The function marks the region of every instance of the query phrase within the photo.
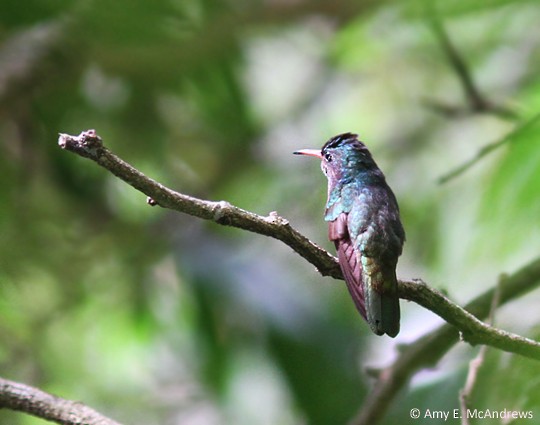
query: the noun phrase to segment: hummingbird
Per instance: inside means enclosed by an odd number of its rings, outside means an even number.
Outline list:
[[[328,237],[335,244],[339,263],[349,291],[357,309],[375,334],[394,337],[399,333],[400,323],[400,311],[397,285],[396,266],[406,237],[400,218],[399,208],[395,195],[387,183],[384,175],[375,162],[367,147],[352,133],[343,133],[328,140],[320,150],[314,149],[297,150],[294,154],[314,156],[321,159],[321,167],[328,180],[328,195],[324,218],[328,225]]]

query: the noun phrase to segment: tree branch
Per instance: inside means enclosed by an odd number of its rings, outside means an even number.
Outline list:
[[[458,342],[460,334],[457,329],[449,324],[444,324],[411,344],[404,347],[399,356],[389,367],[382,370],[377,381],[358,414],[349,424],[354,425],[374,425],[382,419],[394,399],[402,388],[406,386],[414,374],[424,368],[434,366],[452,346]],[[540,258],[538,258],[508,277],[500,278],[499,285],[483,293],[465,306],[465,310],[477,317],[483,319],[489,314],[495,291],[500,291],[499,306],[526,294],[540,285]],[[400,296],[407,298],[408,290],[405,282],[400,282]]]
[[[509,352],[515,353],[535,359],[540,360],[540,343],[530,339],[498,329],[481,321],[465,309],[454,303],[441,293],[422,282],[415,281],[411,282],[400,281],[400,297],[415,302],[438,315],[459,330],[461,339],[472,345],[488,345]]]
[[[503,137],[503,138],[495,142],[483,146],[474,157],[464,163],[453,170],[442,176],[438,180],[438,184],[443,184],[462,174],[490,153],[500,147],[513,141],[517,137],[534,125],[535,125],[540,118],[540,113],[538,113],[531,118],[520,125],[517,126]]]
[[[0,378],[0,408],[7,408],[12,410],[24,412],[43,419],[65,425],[120,425],[119,423],[102,415],[89,407],[79,402],[63,399],[30,386]]]
[[[214,221],[218,224],[235,227],[277,239],[285,243],[309,262],[316,266],[321,275],[339,279],[343,278],[336,258],[291,227],[288,221],[273,212],[264,217],[234,206],[225,201],[214,202],[198,199],[172,190],[146,176],[115,155],[102,144],[101,139],[93,130],[88,130],[77,136],[72,136],[60,133],[59,144],[62,148],[94,161],[136,189],[149,196],[148,203],[191,215],[202,219]]]
[[[115,155],[103,145],[101,139],[94,130],[87,130],[76,137],[61,133],[58,142],[62,148],[94,161],[149,197],[149,203],[216,222],[220,224],[239,228],[274,238],[283,242],[316,267],[323,276],[330,276],[337,279],[344,279],[336,258],[291,227],[288,221],[273,212],[266,218],[232,205],[225,201],[216,202],[203,200],[176,192],[147,177]],[[413,301],[432,311],[457,328],[462,332],[463,339],[472,344],[487,344],[503,350],[520,354],[529,357],[540,359],[540,344],[526,338],[496,329],[482,322],[439,292],[423,283],[400,281],[399,286],[400,297]]]
[[[484,99],[483,96],[477,88],[472,76],[464,60],[461,56],[452,42],[438,15],[433,12],[429,21],[432,29],[440,44],[447,58],[450,65],[455,71],[458,78],[463,88],[463,90],[471,109],[475,111],[485,111],[489,106],[489,102]]]
[[[483,345],[476,356],[469,363],[469,369],[463,389],[459,392],[459,398],[461,414],[461,425],[471,425],[467,414],[467,410],[469,407],[469,401],[476,383],[480,369],[483,365],[488,347],[487,345]],[[498,285],[495,290],[490,310],[489,316],[487,321],[490,325],[494,325],[494,320],[495,312],[499,304],[500,292]]]
[[[515,119],[517,116],[514,110],[495,104],[487,99],[480,91],[475,83],[472,75],[466,63],[452,42],[437,11],[435,2],[427,2],[428,12],[428,22],[433,32],[437,38],[450,65],[455,72],[463,89],[464,94],[467,100],[468,108],[463,108],[442,104],[438,102],[430,100],[425,102],[436,110],[449,116],[456,116],[463,115],[471,111],[477,113],[490,113],[506,119]]]
[[[392,399],[417,370],[436,363],[459,339],[459,334],[469,344],[484,344],[540,360],[540,344],[529,339],[496,329],[478,320],[488,314],[493,296],[492,289],[471,302],[464,309],[454,303],[438,291],[419,281],[399,281],[399,297],[416,302],[449,322],[406,347],[394,364],[382,372],[374,390],[370,395],[354,424],[372,424],[382,417]],[[283,242],[316,267],[322,275],[343,280],[336,258],[312,242],[289,225],[288,221],[274,213],[266,217],[260,216],[234,206],[225,201],[215,202],[202,200],[173,191],[149,178],[119,158],[106,148],[94,130],[88,130],[75,137],[60,133],[59,142],[60,147],[92,160],[143,193],[150,197],[150,203],[229,226],[235,227],[275,238]],[[526,267],[501,282],[501,304],[515,298],[536,287],[540,282],[540,258]]]

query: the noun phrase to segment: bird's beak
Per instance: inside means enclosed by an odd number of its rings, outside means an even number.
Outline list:
[[[322,155],[321,150],[313,149],[303,149],[301,150],[295,151],[294,154],[299,155],[305,155],[317,157],[317,158],[322,159]]]

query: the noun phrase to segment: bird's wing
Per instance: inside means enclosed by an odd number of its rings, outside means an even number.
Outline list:
[[[338,258],[348,289],[357,309],[366,321],[367,320],[364,291],[364,287],[361,280],[362,272],[362,265],[356,253],[348,231],[347,222],[347,213],[340,213],[334,221],[329,222],[329,239],[334,242],[337,250]]]
[[[399,321],[400,317],[399,300],[397,293],[397,282],[395,274],[395,264],[390,265],[370,256],[369,252],[362,253],[362,243],[365,239],[369,239],[369,231],[364,231],[357,236],[356,249],[348,230],[348,213],[340,213],[335,221],[329,222],[329,239],[335,243],[339,262],[350,294],[357,309],[377,335],[387,334],[392,337],[396,336],[399,331]]]

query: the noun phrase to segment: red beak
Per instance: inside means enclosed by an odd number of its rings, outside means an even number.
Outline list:
[[[304,155],[318,157],[316,158],[322,159],[322,155],[321,150],[313,149],[303,149],[301,150],[295,151],[294,154],[299,155]]]

